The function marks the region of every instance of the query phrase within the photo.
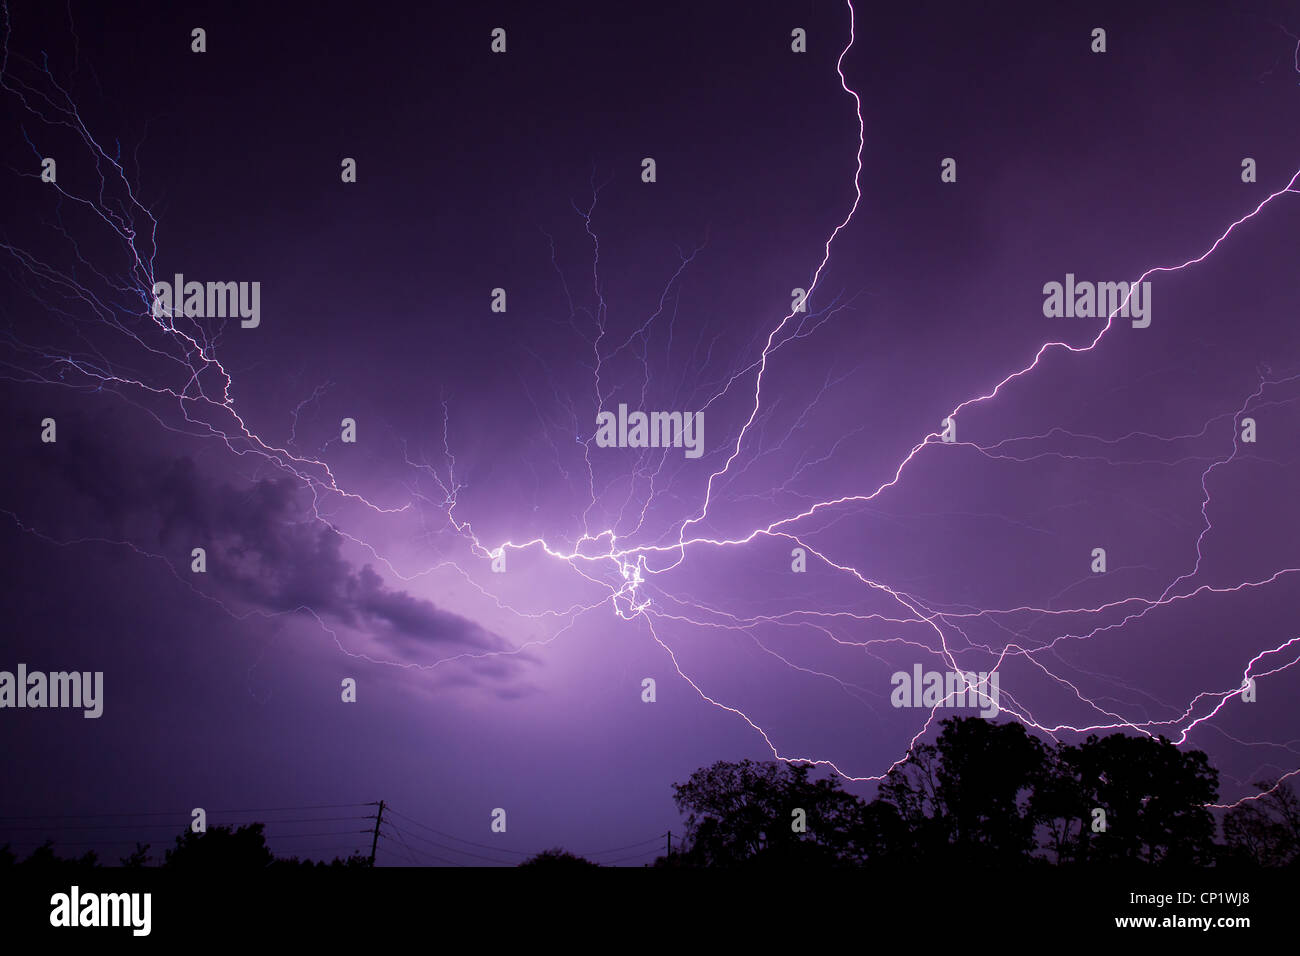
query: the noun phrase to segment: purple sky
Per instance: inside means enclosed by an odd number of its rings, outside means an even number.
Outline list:
[[[10,457],[0,482],[6,614],[0,669],[104,671],[104,712],[3,710],[0,817],[386,802],[438,831],[498,849],[412,847],[423,861],[510,862],[554,844],[590,854],[681,830],[670,784],[719,759],[810,758],[838,768],[863,796],[926,726],[930,711],[889,705],[894,671],[999,668],[1002,714],[1073,741],[1086,729],[1160,733],[1210,753],[1227,801],[1300,766],[1295,626],[1300,501],[1296,501],[1300,196],[1284,191],[1185,269],[1151,274],[1151,326],[1043,315],[1045,282],[1126,281],[1198,258],[1300,171],[1300,17],[1281,4],[1209,13],[1180,6],[927,4],[858,13],[852,46],[847,3],[466,6],[464,10],[373,4],[347,19],[227,4],[117,6],[8,4],[2,122],[6,214],[0,232],[0,426]],[[261,323],[180,319],[171,332],[147,315],[152,281],[260,281]],[[597,411],[705,411],[704,454],[595,446]],[[956,444],[939,443],[940,420],[1036,362],[1036,367],[958,414]],[[275,842],[278,854],[335,848],[351,839]],[[619,567],[642,559],[646,574],[630,600]],[[810,550],[807,573],[791,572],[793,538]],[[791,315],[791,289],[812,287],[808,312]],[[493,574],[486,553],[508,542],[506,574]],[[170,843],[166,827],[112,838]],[[1258,701],[1233,695],[1251,665]],[[207,548],[208,573],[190,573],[194,546]],[[1107,53],[1089,52],[1092,28],[1107,29]],[[194,26],[207,29],[207,53],[189,52]],[[357,183],[340,182],[342,158],[357,159]],[[42,418],[57,419],[57,443],[40,442]],[[57,158],[57,184],[39,180],[45,156]],[[507,833],[489,831],[494,807],[508,810]],[[358,680],[358,702],[339,700],[344,677]],[[508,31],[505,55],[488,50],[496,26]],[[339,440],[342,418],[357,420],[357,443]],[[1257,421],[1257,442],[1240,441],[1240,418]],[[793,28],[807,30],[808,53],[790,51]],[[944,157],[957,159],[957,182],[939,181]],[[641,182],[642,158],[656,159],[657,182]],[[495,287],[507,289],[507,312],[489,310]],[[380,862],[410,861],[394,844]]]

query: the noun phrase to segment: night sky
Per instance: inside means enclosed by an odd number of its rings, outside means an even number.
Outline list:
[[[98,847],[110,862],[142,838],[160,855],[196,808],[271,808],[385,802],[443,836],[381,845],[379,863],[510,863],[555,844],[620,866],[645,864],[682,825],[670,786],[717,760],[814,759],[861,795],[951,710],[891,706],[895,671],[998,670],[1001,714],[1063,741],[1116,730],[1160,735],[1210,754],[1227,804],[1300,767],[1299,659],[1300,268],[1300,14],[1293,5],[856,3],[410,4],[98,4],[6,3],[0,98],[0,448],[0,531],[4,576],[0,669],[103,671],[103,716],[72,710],[0,709],[0,844]],[[704,412],[703,450],[597,446],[596,415],[633,410]],[[261,321],[151,314],[153,283],[259,282]],[[1044,315],[1045,284],[1150,281],[1150,321]],[[332,856],[370,843],[347,822],[267,829],[274,852]],[[140,813],[110,832],[14,818]],[[493,809],[507,810],[507,833],[490,831]],[[212,814],[208,825],[275,816]]]

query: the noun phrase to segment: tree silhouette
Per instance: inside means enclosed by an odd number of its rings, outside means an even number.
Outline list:
[[[24,860],[17,865],[27,868],[45,871],[81,870],[99,867],[97,855],[94,851],[89,851],[79,858],[61,858],[54,852],[52,840],[48,839]]]
[[[1029,806],[1036,826],[1038,858],[1060,865],[1081,861],[1079,855],[1086,839],[1084,831],[1092,826],[1092,811],[1086,790],[1081,781],[1077,748],[1059,745],[1045,751],[1043,764],[1034,784]]]
[[[371,864],[368,854],[354,853],[346,858],[336,857],[329,862],[273,857],[265,843],[263,823],[255,823],[233,830],[229,827],[213,827],[203,833],[185,832],[176,838],[176,847],[165,852],[164,867],[209,871],[263,869],[273,866],[342,869],[369,868]],[[24,860],[18,862],[8,843],[0,847],[0,867],[16,866],[55,871],[88,869],[100,866],[96,853],[91,851],[78,858],[63,858],[56,854],[53,841],[48,839]],[[121,867],[132,870],[149,866],[149,845],[137,842],[135,850],[118,860]]]
[[[137,842],[135,850],[127,856],[120,859],[121,866],[125,868],[142,868],[148,865],[148,857],[149,845]]]
[[[877,798],[868,803],[842,790],[838,778],[809,780],[810,764],[718,762],[674,786],[674,802],[687,816],[683,851],[656,861],[656,866],[939,864],[999,868],[1046,863],[1211,865],[1217,857],[1214,817],[1206,807],[1217,798],[1218,775],[1201,751],[1181,751],[1166,739],[1122,735],[1091,736],[1080,745],[1046,746],[1016,722],[994,723],[976,716],[943,720],[935,742],[914,744],[906,761],[893,768],[880,783]],[[1229,816],[1240,856],[1300,865],[1300,802],[1289,788],[1281,788]],[[792,826],[792,812],[804,810],[806,833]]]
[[[907,831],[907,848],[919,862],[938,855],[965,864],[1002,866],[1028,860],[1035,845],[1035,821],[1031,808],[1031,793],[1043,777],[1046,764],[1045,748],[1018,723],[995,724],[978,717],[945,719],[935,744],[914,745],[911,760],[892,769],[880,786],[880,800],[895,807]]]
[[[678,863],[701,866],[832,864],[854,857],[853,834],[861,812],[861,801],[842,790],[836,776],[811,782],[807,776],[811,765],[745,761],[738,763],[718,762],[693,774],[686,784],[674,784],[674,799],[680,811],[687,812],[685,846]]]
[[[1253,784],[1262,792],[1259,796],[1228,811],[1224,818],[1225,861],[1269,867],[1300,866],[1300,800],[1288,782],[1264,780]]]
[[[215,870],[259,870],[270,866],[274,859],[266,844],[263,832],[264,824],[260,822],[242,826],[233,830],[228,826],[214,826],[201,833],[188,830],[176,838],[176,847],[166,851],[164,866],[177,869],[210,871]]]
[[[555,847],[541,852],[517,865],[521,867],[538,867],[550,869],[581,869],[594,868],[599,865],[594,862],[573,854],[559,847]]]
[[[1094,863],[1161,863],[1177,865],[1209,865],[1216,858],[1214,817],[1205,805],[1214,802],[1218,793],[1218,774],[1202,751],[1181,751],[1166,739],[1113,734],[1101,739],[1092,735],[1079,747],[1062,748],[1062,764],[1073,769],[1071,780],[1086,807],[1105,810],[1106,830],[1094,833],[1092,826],[1081,827],[1070,855],[1076,861]]]
[[[680,851],[656,859],[655,867],[940,866],[978,868],[1042,865],[1300,866],[1300,799],[1288,782],[1256,782],[1260,795],[1230,810],[1223,819],[1224,845],[1215,845],[1216,820],[1208,808],[1218,797],[1218,774],[1202,751],[1182,751],[1167,739],[1128,735],[1090,736],[1080,744],[1047,746],[1015,722],[995,723],[975,716],[944,719],[934,743],[918,743],[880,782],[876,798],[867,802],[843,790],[836,774],[813,780],[811,763],[719,761],[673,786],[673,800],[687,820]],[[185,831],[165,854],[163,867],[192,871],[264,870],[269,867],[351,869],[370,867],[370,858],[359,853],[329,862],[274,857],[266,844],[263,822],[238,827],[216,826],[203,833]],[[0,865],[59,871],[99,866],[94,851],[76,859],[60,859],[49,839],[19,863],[9,845],[0,846]],[[556,846],[528,858],[519,866],[574,869],[599,865]],[[135,851],[119,861],[124,868],[147,866],[148,845],[137,843]]]

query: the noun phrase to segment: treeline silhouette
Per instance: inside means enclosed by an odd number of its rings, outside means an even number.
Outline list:
[[[331,862],[304,860],[296,856],[275,857],[266,844],[263,822],[234,826],[213,826],[200,833],[187,830],[176,838],[175,846],[165,850],[162,868],[187,872],[204,872],[231,870],[312,868],[347,869],[371,866],[369,857],[358,852],[344,858],[336,857]],[[94,850],[76,858],[61,858],[55,854],[53,840],[48,840],[23,860],[18,861],[8,844],[0,848],[0,867],[15,866],[45,871],[56,870],[81,870],[103,866]],[[137,843],[135,851],[118,861],[118,865],[128,869],[148,866],[149,845]]]
[[[1018,723],[969,717],[945,719],[934,743],[918,743],[881,779],[876,797],[868,802],[845,791],[836,775],[811,780],[812,765],[770,761],[718,762],[673,786],[675,804],[685,816],[686,832],[676,851],[657,857],[654,867],[764,867],[768,866],[965,868],[1143,866],[1219,867],[1223,868],[1300,867],[1300,800],[1287,782],[1256,782],[1260,794],[1223,814],[1221,841],[1215,816],[1207,806],[1218,799],[1218,774],[1202,751],[1179,749],[1166,739],[1125,735],[1091,736],[1078,745],[1043,743]],[[267,846],[262,823],[184,832],[166,852],[161,867],[178,871],[367,868],[372,859],[359,853],[327,862],[275,857]],[[101,866],[94,852],[75,859],[60,859],[50,840],[19,862],[7,844],[0,848],[0,868],[77,869]],[[518,864],[530,868],[588,869],[598,864],[556,846]],[[147,844],[118,861],[127,868],[147,866]]]
[[[1216,841],[1216,818],[1207,806],[1218,799],[1218,774],[1202,751],[1182,751],[1166,739],[1125,735],[1091,736],[1078,745],[1046,745],[1015,722],[995,723],[976,717],[944,719],[936,742],[914,744],[908,760],[889,770],[869,803],[843,790],[837,777],[809,780],[810,764],[719,762],[674,787],[676,805],[686,816],[687,832],[682,851],[656,860],[656,866],[708,867],[781,865],[922,867],[933,870],[1050,866],[1300,867],[1300,802],[1288,784],[1265,780],[1255,784],[1262,794],[1224,814],[1222,842]],[[797,832],[796,817],[803,817],[805,832]]]

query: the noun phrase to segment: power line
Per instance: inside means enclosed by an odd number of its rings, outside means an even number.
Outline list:
[[[48,844],[55,848],[73,846],[111,847],[116,846],[133,846],[145,842],[140,840],[114,840],[104,839],[73,841],[58,840],[48,837],[43,840],[5,840],[0,842],[0,846],[23,847],[40,847]],[[352,834],[368,834],[371,830],[332,830],[303,833],[271,834],[267,839],[268,843],[284,840],[321,837],[337,837]],[[165,850],[171,848],[164,845]]]
[[[426,852],[424,855],[441,863],[456,867],[464,867],[464,864],[454,861],[448,860]],[[399,829],[391,821],[387,824],[397,833],[398,838],[411,854],[417,852],[407,844]]]
[[[517,865],[512,861],[502,860],[484,856],[455,847],[445,846],[413,832],[410,838],[422,841],[430,845],[449,852],[457,853],[499,865],[508,866]]]
[[[339,858],[339,854],[346,852],[348,858],[357,854],[356,846],[334,846],[332,847],[310,848],[303,851],[305,855],[301,857],[295,857],[299,859],[310,861],[313,856],[318,860],[328,862],[332,862],[319,854],[332,854],[334,858]]]
[[[262,813],[378,807],[377,814],[327,817],[302,817],[253,821],[265,825],[267,844],[288,840],[355,834],[372,836],[371,862],[381,834],[391,841],[395,838],[414,863],[421,866],[420,859],[427,858],[446,865],[463,867],[470,865],[413,847],[390,817],[394,816],[439,837],[494,854],[530,859],[535,853],[480,843],[440,830],[395,809],[382,801],[369,801],[365,803],[208,810],[209,817],[231,814]],[[175,823],[94,823],[48,824],[36,826],[5,826],[5,820],[81,820],[168,816],[188,818],[192,810],[179,811],[146,811],[130,813],[0,816],[0,832],[33,832],[60,833],[70,831],[162,830],[175,828]],[[583,856],[603,865],[612,865],[658,853],[656,848],[637,849],[657,842],[661,837],[657,835],[634,843],[587,853]],[[280,824],[349,822],[374,819],[375,825],[359,831],[335,830],[301,833],[278,833],[275,828]],[[459,846],[450,846],[412,831],[411,838],[442,851],[499,866],[515,866],[515,862],[466,850]],[[90,840],[86,841],[58,841],[58,846],[133,846],[144,841]],[[54,841],[48,836],[44,841],[30,840],[6,841],[15,847],[41,846]],[[638,851],[610,860],[596,859],[628,850]],[[359,852],[354,844],[351,851]]]
[[[140,841],[107,841],[98,840],[94,841],[65,841],[57,843],[57,847],[76,846],[134,846]],[[6,841],[0,845],[0,849],[6,846],[32,846],[39,847],[47,844],[54,844],[52,840],[39,841],[30,840],[28,841]]]
[[[657,848],[655,849],[631,855],[613,860],[606,861],[601,865],[612,865],[634,859],[643,859],[653,853],[656,857],[660,854]]]
[[[153,824],[108,824],[4,827],[0,827],[5,832],[34,831],[47,831],[128,829],[132,830],[174,828],[178,825],[170,823],[157,823]],[[256,821],[268,824],[279,824],[332,822],[373,819],[369,816],[351,816],[326,818],[320,817]],[[182,829],[187,829],[187,824],[178,821]]]
[[[190,816],[194,808],[181,810],[163,811],[147,811],[128,813],[101,813],[56,815],[44,814],[22,816],[18,815],[0,816],[0,820],[51,819],[71,819],[118,818],[144,816]],[[289,807],[265,808],[225,809],[205,810],[209,814],[255,813],[282,812],[293,810],[339,809],[375,806],[374,801],[364,803],[333,805],[293,806]]]
[[[310,847],[302,848],[301,852],[306,853],[316,853],[329,852],[336,853],[342,851],[350,851],[350,855],[357,853],[357,844],[341,845],[335,845],[320,847]]]
[[[401,838],[399,833],[398,838],[406,852],[407,858],[415,865],[420,865],[419,861],[416,860],[414,853],[406,842]],[[381,830],[379,835],[385,836],[387,839],[388,835],[387,832]],[[373,867],[373,858],[371,864]]]
[[[387,805],[387,811],[400,817],[419,827],[445,838],[481,849],[528,858],[537,854],[500,847],[490,846],[461,838],[429,826]],[[448,851],[504,865],[506,861],[494,859],[469,852],[456,847],[448,847],[414,833],[411,836]],[[660,834],[642,841],[625,846],[598,851],[586,855],[587,857],[598,856],[630,849],[658,842],[661,838]],[[651,851],[647,850],[620,859],[630,859],[647,855]],[[620,860],[608,861],[614,863]]]
[[[623,850],[631,849],[652,843],[657,843],[661,839],[660,834],[653,837],[627,846],[583,854],[586,856],[600,856],[608,853],[619,852]]]
[[[422,823],[414,817],[409,817],[405,814],[389,808],[394,813],[418,826],[422,826],[426,830],[449,840],[453,840],[457,843],[463,843],[479,849],[489,849],[495,853],[509,853],[513,856],[534,856],[520,849],[508,849],[504,847],[490,847],[485,843],[474,843],[473,840],[468,840],[434,829],[426,823]]]

